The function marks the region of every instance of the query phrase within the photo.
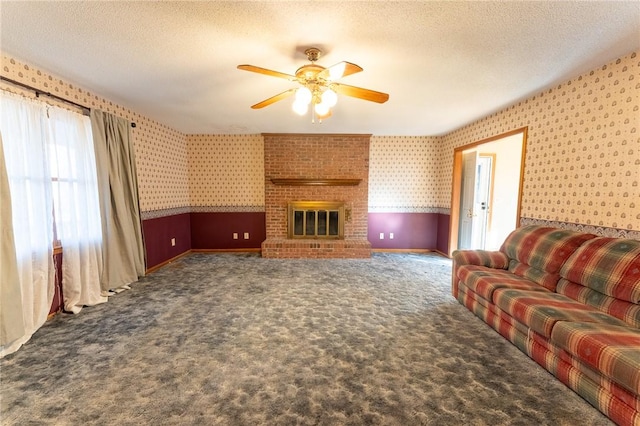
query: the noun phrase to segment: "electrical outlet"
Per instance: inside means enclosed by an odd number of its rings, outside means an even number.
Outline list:
[[[382,240],[384,239],[384,233],[380,233],[379,237],[381,241]]]
[[[394,239],[394,233],[389,233],[389,239]]]
[[[249,239],[249,233],[247,232],[244,233],[244,238],[245,240]]]
[[[173,238],[171,240],[171,245],[172,247],[176,245],[176,240],[177,239]]]
[[[236,240],[238,239],[238,233],[233,233],[233,239]]]

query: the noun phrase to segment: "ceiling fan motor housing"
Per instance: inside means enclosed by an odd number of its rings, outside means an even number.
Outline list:
[[[301,67],[297,70],[295,75],[302,84],[308,83],[317,80],[317,75],[326,68],[321,66],[313,64],[309,64]]]
[[[305,49],[305,53],[309,61],[313,62],[317,61],[320,57],[321,55],[321,51],[317,48],[312,48]]]

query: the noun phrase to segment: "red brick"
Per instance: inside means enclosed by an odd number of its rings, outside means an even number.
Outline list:
[[[370,135],[300,134],[263,134],[264,142],[266,233],[267,239],[263,245],[263,257],[309,257],[370,257],[370,245],[367,239],[368,184],[369,150]],[[343,201],[351,211],[351,220],[345,223],[345,241],[357,242],[357,248],[353,249],[335,240],[323,242],[320,246],[315,248],[304,244],[298,245],[299,240],[287,240],[287,203],[291,201]],[[330,186],[318,187],[274,185],[270,178],[352,179],[362,179],[358,186]],[[270,243],[271,239],[279,241],[288,250],[276,251]]]

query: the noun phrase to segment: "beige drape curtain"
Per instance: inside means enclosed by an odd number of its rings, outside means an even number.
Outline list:
[[[145,272],[145,264],[134,150],[130,135],[130,121],[99,110],[92,110],[90,115],[96,155],[100,208],[102,219],[103,249],[103,272],[101,278],[101,287],[103,291],[116,290],[138,280]]]

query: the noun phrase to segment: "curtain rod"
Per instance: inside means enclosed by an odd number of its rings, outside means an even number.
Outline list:
[[[89,115],[90,109],[89,107],[74,102],[48,92],[43,91],[34,87],[11,79],[0,75],[0,80],[22,87],[35,92],[36,97],[43,95],[57,100],[74,106],[82,110],[84,115]],[[136,127],[136,123],[131,121],[131,127],[134,128]]]

